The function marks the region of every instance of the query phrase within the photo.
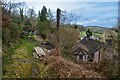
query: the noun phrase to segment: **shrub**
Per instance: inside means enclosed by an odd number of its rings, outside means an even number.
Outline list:
[[[17,41],[19,39],[22,32],[22,27],[20,25],[19,27],[17,23],[11,23],[10,29],[11,31],[11,36],[13,41]]]
[[[118,68],[119,65],[118,64],[117,66],[115,61],[105,60],[107,61],[103,60],[105,61],[102,60],[99,64],[93,65],[93,64],[90,66],[94,66],[94,70],[100,73],[102,73],[107,77],[117,77],[118,76],[117,72]]]
[[[61,53],[63,53],[63,55],[67,55],[69,54],[65,54],[68,53],[71,48],[76,44],[77,44],[77,43],[79,39],[79,30],[71,27],[60,27],[59,32],[59,48],[61,49]],[[57,31],[55,31],[50,37],[49,39],[51,43],[53,43],[56,47],[57,45],[57,41],[56,43],[57,39],[57,36],[56,38],[57,34]],[[66,51],[67,51],[67,52],[66,53]]]
[[[39,21],[38,24],[38,30],[39,34],[48,35],[50,32],[50,22],[48,21],[41,21],[43,22]]]
[[[11,33],[9,29],[7,28],[3,28],[2,31],[2,39],[3,45],[9,45],[10,39],[11,41],[11,36],[10,35]]]
[[[11,78],[9,77],[14,78],[26,78],[30,76],[31,74],[31,64],[25,63],[21,63],[21,64],[17,62],[14,62],[14,63],[7,66],[6,68],[6,72],[4,76],[4,77],[8,77]]]
[[[22,32],[22,27],[20,26],[18,26],[18,24],[14,22],[11,22],[9,27],[6,28],[5,26],[2,31],[2,36],[3,44],[8,45],[10,44],[8,43],[12,43],[18,41]]]
[[[61,47],[61,49],[65,49],[69,50],[70,49],[76,44],[77,44],[77,43],[79,39],[79,30],[69,27],[60,27],[60,32],[59,33],[61,45],[60,43]]]

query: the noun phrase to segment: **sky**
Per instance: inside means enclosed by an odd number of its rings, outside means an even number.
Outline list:
[[[88,0],[90,1],[86,0],[19,0],[22,2],[26,2],[26,3],[29,8],[33,8],[37,14],[38,12],[38,11],[42,9],[43,6],[46,6],[48,10],[49,7],[52,11],[54,11],[55,12],[57,8],[59,8],[63,11],[65,11],[71,14],[71,13],[75,15],[76,16],[78,17],[75,17],[76,20],[72,22],[80,25],[89,26],[97,26],[108,27],[112,27],[117,25],[118,9],[118,0]],[[18,0],[17,1],[18,3]]]

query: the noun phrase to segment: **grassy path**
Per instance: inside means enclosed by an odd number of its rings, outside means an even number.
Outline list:
[[[16,46],[13,47],[8,49],[4,56],[3,57],[3,64],[4,62],[3,67],[3,76],[6,77],[26,77],[30,75],[30,71],[29,73],[31,66],[31,62],[32,64],[33,58],[32,52],[33,48],[38,44],[34,41],[30,41],[25,39],[21,39],[21,43],[16,45]],[[29,74],[23,75],[22,73],[26,72],[25,71]],[[13,76],[13,73],[17,73],[15,74]],[[16,71],[17,70],[19,71]]]

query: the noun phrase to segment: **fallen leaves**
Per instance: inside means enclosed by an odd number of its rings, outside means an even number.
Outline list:
[[[54,77],[67,78],[99,78],[106,77],[101,75],[101,74],[94,72],[96,71],[90,70],[89,70],[85,68],[84,67],[77,64],[71,61],[66,60],[60,56],[51,55],[47,55],[47,57],[46,55],[43,61],[44,63],[47,67],[45,68],[47,68],[47,72],[48,72],[50,77]]]

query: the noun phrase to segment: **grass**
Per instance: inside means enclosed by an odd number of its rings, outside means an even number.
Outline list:
[[[80,33],[80,37],[85,37],[86,31],[81,31]],[[93,35],[100,37],[102,36],[102,34],[94,32],[93,31]]]
[[[80,33],[80,37],[84,37],[86,33],[85,31],[81,31]]]
[[[34,41],[32,41],[25,39],[21,39],[19,44],[16,45],[7,49],[7,51],[3,56],[3,72],[5,68],[7,65],[14,63],[13,62],[12,56],[15,55],[18,57],[17,55],[21,56],[21,54],[25,56],[25,53],[28,58],[32,58],[32,52],[33,48],[38,44]]]
[[[21,42],[22,44],[19,45],[19,47],[26,47],[29,57],[32,57],[32,52],[33,48],[37,45],[37,42],[33,41],[25,40],[27,39],[22,39]]]
[[[32,51],[33,49],[38,43],[35,41],[30,40],[26,39],[21,39],[21,40],[20,44],[18,44],[15,46],[8,49],[6,55],[4,55],[4,63],[3,67],[4,65],[3,72],[3,78],[10,78],[8,77],[13,78],[13,77],[16,78],[26,78],[31,76],[32,78],[32,76],[37,77],[47,77],[48,75],[44,65],[41,63],[40,62],[40,61],[33,58]],[[29,63],[28,61],[24,62],[21,62],[21,60],[29,60]],[[36,67],[34,66],[37,65]],[[35,73],[38,72],[40,73]]]

